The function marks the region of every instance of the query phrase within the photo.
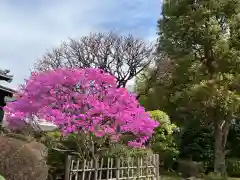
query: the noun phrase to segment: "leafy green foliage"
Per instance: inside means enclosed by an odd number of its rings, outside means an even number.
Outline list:
[[[165,139],[167,135],[172,135],[175,129],[176,130],[177,130],[177,126],[176,125],[171,123],[169,116],[164,112],[159,110],[153,110],[155,111],[150,111],[151,117],[153,119],[159,122],[162,125],[156,130],[156,134],[160,135],[159,136],[159,138],[161,138]]]
[[[228,149],[227,157],[232,158],[236,158],[240,159],[240,153],[239,155],[240,149],[240,123],[239,119],[235,119],[237,120],[233,121],[230,127],[229,133],[228,136],[227,151]]]
[[[229,176],[234,177],[240,177],[240,159],[234,158],[230,158],[232,159],[227,159],[226,161],[227,171]]]
[[[240,66],[240,44],[238,43],[240,35],[239,17],[240,9],[240,2],[236,0],[202,0],[198,1],[180,0],[165,0],[163,6],[162,17],[159,21],[159,44],[158,49],[159,53],[166,53],[169,57],[175,61],[176,68],[171,81],[172,87],[176,86],[170,94],[169,98],[172,106],[170,110],[166,111],[173,119],[177,118],[173,113],[178,114],[180,119],[189,121],[191,118],[200,120],[204,124],[213,127],[215,134],[215,166],[215,171],[224,174],[224,169],[225,147],[227,140],[227,136],[232,119],[240,114],[240,89],[236,82],[239,82]]]
[[[197,162],[201,162],[203,164],[205,171],[206,171],[213,168],[213,164],[214,144],[214,140],[212,131],[209,128],[193,125],[190,126],[185,128],[181,136],[180,147],[180,152],[179,157],[185,159],[190,159]]]
[[[190,0],[165,0],[163,3],[162,15],[159,21],[159,33],[158,54],[164,54],[173,61],[172,66],[173,71],[167,80],[163,84],[157,77],[149,93],[140,97],[140,102],[148,109],[161,109],[169,115],[172,122],[184,127],[183,138],[180,142],[181,143],[180,154],[184,157],[190,156],[197,161],[203,161],[205,167],[214,165],[212,162],[215,155],[214,171],[224,173],[225,153],[229,157],[238,157],[239,152],[238,143],[239,145],[238,129],[237,124],[232,124],[232,120],[240,115],[240,56],[240,46],[239,42],[240,34],[240,1],[234,0],[202,0],[196,1]],[[144,83],[148,83],[149,78],[142,78],[139,83],[142,88]],[[157,68],[154,68],[148,71],[154,72]],[[161,73],[168,72],[167,68]],[[227,144],[227,151],[224,149]],[[194,125],[194,128],[188,128]],[[152,73],[146,72],[147,75]],[[213,153],[214,147],[216,147]]]
[[[173,165],[179,152],[178,153],[178,149],[174,136],[174,132],[178,130],[177,126],[174,124],[172,124],[167,114],[159,110],[153,110],[155,111],[150,111],[151,117],[153,119],[159,122],[160,126],[155,130],[155,134],[151,140],[151,147],[155,153],[159,153],[161,158],[162,157],[164,161],[164,165],[166,169],[170,169]]]
[[[239,92],[233,87],[240,71],[239,66],[239,55],[238,46],[233,42],[238,35],[234,32],[238,30],[236,24],[238,21],[238,14],[240,5],[239,1],[221,0],[200,1],[176,0],[164,1],[163,12],[163,17],[159,21],[159,52],[166,52],[176,63],[177,68],[172,80],[173,83],[178,82],[172,100],[177,102],[180,106],[184,106],[193,113],[199,115],[200,109],[204,111],[200,115],[209,120],[214,116],[208,112],[217,111],[215,114],[220,113],[220,118],[229,114],[238,112],[239,104]]]

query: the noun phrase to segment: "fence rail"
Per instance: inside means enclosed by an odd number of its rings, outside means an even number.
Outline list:
[[[134,179],[143,180],[159,180],[159,158],[158,154],[155,154],[142,157],[136,157],[122,158],[118,157],[112,158],[100,158],[88,161],[85,160],[81,161],[77,159],[72,156],[68,156],[66,164],[65,180],[123,180],[136,180]]]

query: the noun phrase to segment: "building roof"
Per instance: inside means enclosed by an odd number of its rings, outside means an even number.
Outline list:
[[[8,74],[10,71],[8,70],[4,70],[0,69],[0,80],[7,81],[7,82],[11,82],[13,78],[14,77]],[[12,94],[16,92],[16,91],[10,88],[4,86],[0,84],[0,91],[4,91],[4,92]]]
[[[0,80],[4,80],[10,82],[11,82],[13,78],[13,76],[8,74],[10,71],[8,70],[1,70],[0,68]]]
[[[11,94],[16,92],[16,91],[10,88],[0,85],[0,90],[10,93],[11,93]]]

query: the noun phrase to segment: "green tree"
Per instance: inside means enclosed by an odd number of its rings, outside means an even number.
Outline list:
[[[154,67],[149,68],[144,71],[136,78],[135,89],[136,93],[140,96],[139,99],[140,103],[148,110],[161,109],[165,112],[170,116],[171,121],[179,125],[184,125],[188,124],[187,119],[190,119],[198,122],[200,117],[192,114],[188,111],[182,112],[181,109],[185,109],[174,99],[175,93],[176,93],[187,87],[190,83],[194,84],[192,77],[195,77],[196,72],[194,68],[191,68],[193,62],[188,59],[178,59],[178,64],[173,60],[166,57],[162,58],[161,55]]]
[[[159,38],[158,53],[167,53],[169,58],[173,59],[177,68],[171,82],[172,88],[175,82],[179,85],[172,90],[169,97],[175,106],[178,106],[176,111],[181,112],[182,119],[190,120],[189,117],[198,117],[208,125],[211,125],[214,129],[215,148],[214,153],[214,171],[224,176],[226,171],[225,164],[225,148],[230,124],[234,117],[239,115],[240,97],[239,93],[240,91],[239,85],[240,77],[240,45],[239,41],[240,35],[240,1],[236,0],[165,0],[163,5],[162,16],[158,22],[159,28]],[[184,64],[183,68],[179,67]]]

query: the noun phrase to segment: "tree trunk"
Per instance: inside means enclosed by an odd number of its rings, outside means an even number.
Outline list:
[[[225,147],[227,139],[227,137],[229,129],[229,123],[227,122],[223,122],[225,123],[221,124],[221,121],[217,121],[219,122],[215,122],[214,127],[215,125],[215,142],[214,146],[215,150],[214,155],[214,172],[222,176],[226,176],[226,172],[225,157]]]

